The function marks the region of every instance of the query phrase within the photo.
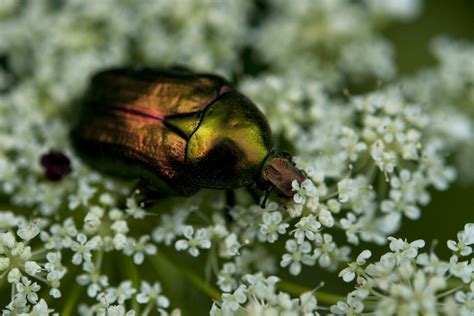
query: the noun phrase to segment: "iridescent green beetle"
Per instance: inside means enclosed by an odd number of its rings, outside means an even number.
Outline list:
[[[189,195],[201,188],[228,189],[255,184],[268,192],[272,189],[282,198],[290,198],[294,195],[291,184],[293,180],[304,181],[304,174],[294,166],[289,155],[273,152],[271,132],[265,117],[248,98],[231,88],[228,82],[216,75],[198,74],[183,69],[140,69],[124,68],[105,71],[94,76],[87,94],[83,101],[78,123],[72,131],[73,144],[84,160],[97,169],[116,176],[141,179],[164,195]]]

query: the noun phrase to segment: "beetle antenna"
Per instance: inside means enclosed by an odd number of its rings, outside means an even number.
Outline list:
[[[261,208],[264,209],[266,208],[266,203],[269,196],[273,187],[272,185],[268,185],[265,190],[265,195],[263,200],[260,205]]]

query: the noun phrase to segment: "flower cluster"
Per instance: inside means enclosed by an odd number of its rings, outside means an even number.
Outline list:
[[[55,298],[59,298],[63,295],[60,290],[61,282],[68,269],[63,265],[61,253],[53,249],[32,246],[29,244],[34,244],[44,223],[39,220],[35,221],[28,221],[11,213],[6,212],[2,213],[3,221],[2,229],[6,230],[0,233],[0,278],[5,278],[11,286],[11,297],[10,302],[5,308],[3,313],[7,315],[32,311],[37,311],[48,310],[45,300],[39,298],[38,293],[42,288],[49,288],[49,294]]]
[[[331,307],[331,312],[338,315],[350,315],[369,312],[378,315],[386,315],[401,314],[405,315],[434,314],[443,311],[447,315],[472,315],[474,311],[474,259],[472,255],[474,244],[474,224],[466,224],[463,231],[459,232],[457,241],[448,240],[448,247],[454,252],[448,262],[437,257],[434,252],[424,253],[419,252],[425,245],[424,240],[417,240],[409,243],[405,240],[389,237],[390,245],[390,251],[382,256],[379,261],[368,263],[372,253],[366,249],[358,256],[356,261],[351,263],[338,274],[344,281],[349,282],[356,280],[356,289],[348,294],[346,302],[340,301],[335,305]]]
[[[242,282],[236,290],[231,293],[222,294],[222,302],[214,304],[209,315],[216,316],[239,315],[277,315],[279,314],[291,316],[302,315],[319,315],[318,311],[319,307],[313,292],[307,292],[303,293],[297,298],[293,298],[287,293],[277,290],[278,278],[274,276],[266,277],[260,274],[248,274],[242,277]]]

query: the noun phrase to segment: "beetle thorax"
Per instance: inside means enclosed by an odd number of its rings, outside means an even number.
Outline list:
[[[238,92],[231,91],[221,96],[205,110],[200,124],[189,140],[186,152],[186,161],[190,182],[197,186],[212,188],[230,188],[249,184],[255,180],[259,173],[271,147],[271,134],[266,120],[254,104]]]

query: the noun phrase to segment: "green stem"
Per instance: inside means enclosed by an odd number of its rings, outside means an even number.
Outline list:
[[[208,283],[210,283],[212,276],[212,263],[215,253],[215,247],[213,244],[211,248],[208,252],[208,254],[205,266],[205,281]]]
[[[138,289],[140,281],[139,277],[138,272],[135,266],[132,262],[132,259],[128,257],[122,256],[126,270],[126,272],[130,278],[132,282],[134,288]],[[140,308],[138,303],[136,299],[132,300],[132,309],[138,314],[140,314],[139,311]]]
[[[76,302],[80,295],[81,294],[80,287],[77,283],[74,283],[74,286],[70,292],[69,292],[66,303],[61,314],[63,316],[67,316],[76,314],[76,311],[73,311],[76,306],[77,308],[77,306]]]
[[[284,291],[294,295],[300,295],[305,292],[309,292],[313,291],[313,289],[285,280],[281,280],[277,285],[277,287]],[[315,293],[317,300],[323,303],[328,304],[335,304],[339,301],[345,301],[346,298],[342,296],[317,290]]]
[[[193,272],[193,271],[182,266],[177,265],[176,262],[171,262],[169,258],[164,255],[162,251],[157,255],[148,258],[153,262],[153,266],[156,271],[160,267],[165,266],[168,268],[174,268],[177,270],[197,288],[214,300],[218,300],[222,297],[218,290],[208,283],[200,276]]]
[[[153,308],[154,302],[153,300],[150,300],[148,304],[146,306],[144,311],[142,315],[145,316],[146,316],[150,313],[152,306]]]

